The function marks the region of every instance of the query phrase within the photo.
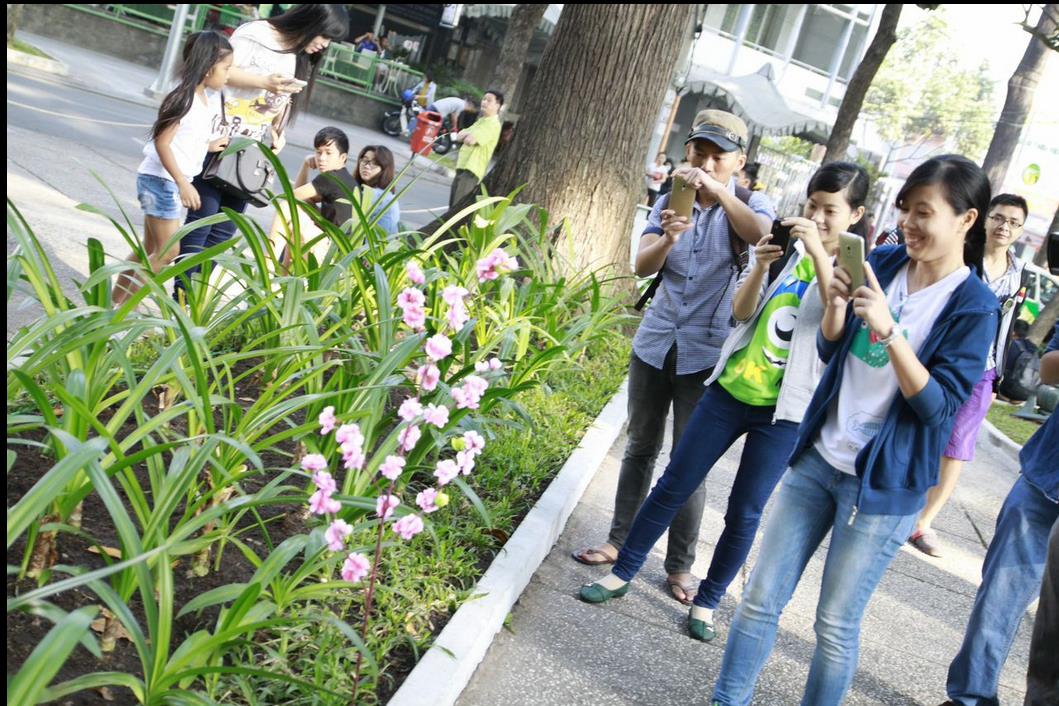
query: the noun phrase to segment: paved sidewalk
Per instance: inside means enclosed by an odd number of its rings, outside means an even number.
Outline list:
[[[685,635],[687,609],[670,598],[664,586],[664,538],[659,541],[627,596],[599,607],[581,603],[576,596],[579,586],[606,574],[605,567],[585,567],[570,559],[571,550],[604,539],[609,522],[620,461],[626,439],[620,436],[572,517],[566,529],[514,609],[507,630],[502,631],[458,703],[462,706],[621,704],[679,705],[708,703],[721,662],[727,630],[748,574],[748,568],[735,580],[718,611],[719,638],[710,644],[697,643]],[[948,550],[942,559],[931,559],[906,545],[895,559],[869,605],[863,625],[859,669],[846,703],[853,705],[938,704],[945,700],[946,669],[959,646],[980,577],[981,564],[1003,499],[1018,474],[1016,461],[985,442],[982,436],[976,461],[966,466],[957,491],[934,524]],[[815,644],[812,627],[824,552],[817,551],[781,621],[775,649],[759,681],[754,703],[772,706],[799,703]],[[721,532],[726,501],[743,444],[739,441],[707,478],[708,499],[694,572],[700,578],[708,566],[715,541]],[[1002,675],[1001,703],[1022,703],[1032,621],[1024,620]],[[660,473],[669,459],[664,453],[655,472]],[[747,567],[756,561],[758,546],[756,542]]]

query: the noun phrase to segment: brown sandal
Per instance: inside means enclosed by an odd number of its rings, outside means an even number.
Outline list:
[[[571,553],[571,557],[580,563],[591,566],[608,565],[614,564],[617,560],[617,555],[610,556],[607,552],[600,548],[587,547]],[[601,559],[589,558],[592,554],[602,558]]]
[[[667,577],[666,584],[673,598],[684,605],[691,605],[698,588],[699,580],[693,577],[689,579],[684,583],[677,579],[671,577]],[[678,589],[683,595],[678,595]]]

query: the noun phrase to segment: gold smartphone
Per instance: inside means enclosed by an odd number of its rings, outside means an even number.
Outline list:
[[[838,257],[839,265],[843,267],[851,277],[850,294],[865,284],[864,263],[864,240],[860,235],[845,232],[840,234],[839,250]]]
[[[679,216],[690,219],[692,217],[693,207],[696,196],[696,190],[690,186],[679,176],[674,176],[673,181],[672,189],[668,203],[667,208],[674,211]]]

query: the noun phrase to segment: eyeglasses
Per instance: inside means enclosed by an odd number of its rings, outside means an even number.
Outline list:
[[[1022,228],[1024,224],[1014,219],[1009,219],[999,215],[996,214],[989,216],[989,220],[993,222],[998,228],[1006,223],[1012,231],[1016,231]]]
[[[377,161],[370,159],[363,158],[359,160],[359,165],[371,168],[374,167],[379,167],[381,166]]]

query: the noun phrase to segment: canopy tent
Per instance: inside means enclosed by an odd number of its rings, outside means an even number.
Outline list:
[[[833,125],[818,117],[808,116],[790,108],[776,86],[772,65],[766,63],[758,72],[742,76],[731,76],[699,66],[692,66],[681,94],[694,93],[723,99],[729,110],[743,119],[752,135],[767,136],[797,135],[819,143],[826,143]]]
[[[471,18],[485,17],[509,19],[516,4],[473,4],[464,6],[463,16]],[[546,34],[551,35],[559,18],[562,8],[562,4],[550,4],[545,12],[538,29]]]

